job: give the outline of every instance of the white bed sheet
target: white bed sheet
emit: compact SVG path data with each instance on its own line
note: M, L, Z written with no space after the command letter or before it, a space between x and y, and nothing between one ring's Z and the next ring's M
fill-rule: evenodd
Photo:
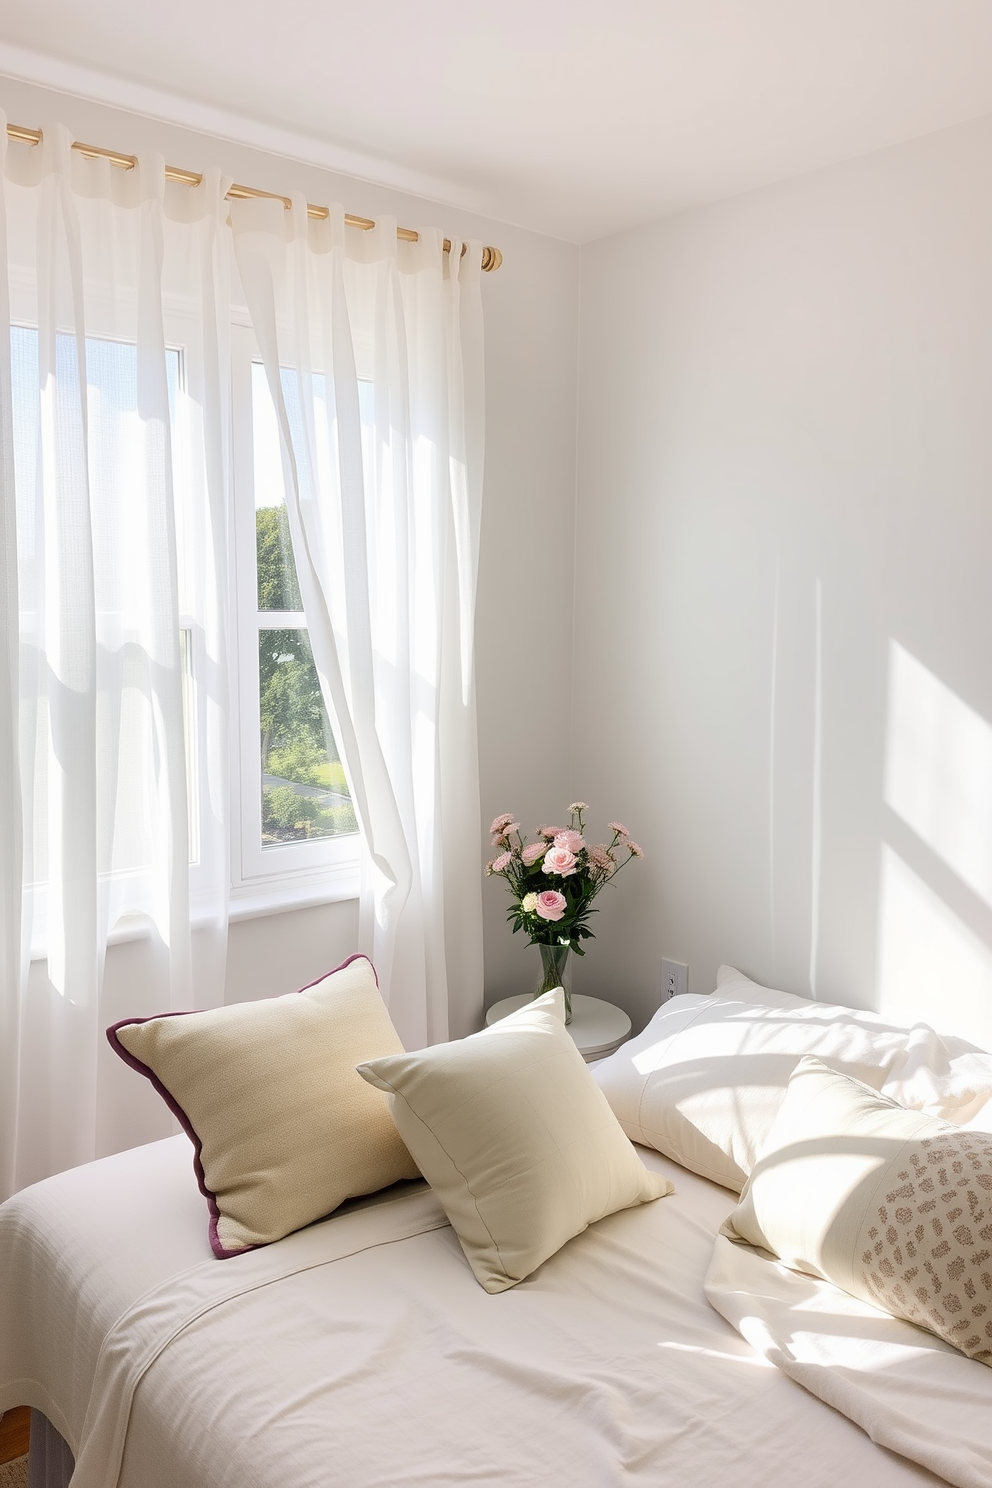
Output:
M860 1424L873 1440L933 1469L957 1488L992 1488L992 1368L972 1359L913 1324L892 1317L822 1280L793 1271L765 1251L718 1235L704 1289L712 1304L759 1352L804 1387Z
M675 1180L676 1195L609 1217L570 1243L523 1284L494 1297L479 1288L430 1192L418 1189L330 1219L262 1251L219 1262L208 1253L204 1202L195 1188L186 1138L173 1138L54 1178L14 1198L0 1213L0 1408L30 1403L47 1414L77 1454L74 1488L362 1488L479 1484L723 1488L837 1488L838 1483L893 1488L943 1481L925 1469L873 1444L858 1427L778 1371L705 1302L703 1284L717 1230L736 1200L730 1193L645 1150L644 1162Z

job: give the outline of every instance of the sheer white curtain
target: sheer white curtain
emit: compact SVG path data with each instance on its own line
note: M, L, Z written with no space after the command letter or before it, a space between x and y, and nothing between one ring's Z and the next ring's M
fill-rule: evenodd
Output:
M52 124L39 147L9 147L0 178L6 213L0 332L11 353L0 357L4 595L0 621L0 930L3 940L0 1040L0 1197L25 1183L133 1140L124 1108L107 1125L105 1083L113 1078L102 1031L112 1017L221 1001L228 887L225 603L227 440L226 184L214 175L195 191L166 185L162 158L146 157L129 173L72 153L67 131ZM107 1006L105 982L107 935L123 922L143 926L144 939L126 1010ZM206 759L192 759L183 710L201 712ZM190 861L204 930L191 932Z
M373 232L347 243L342 208L332 207L327 221L309 219L303 197L287 213L278 202L235 202L232 211L236 259L280 425L289 522L313 654L366 844L361 931L396 1026L408 1048L447 1038L449 1003L481 1007L482 966L479 810L472 633L478 553L483 448L481 246L454 241L446 255L437 231L422 232L418 244L397 243L395 221L384 217Z

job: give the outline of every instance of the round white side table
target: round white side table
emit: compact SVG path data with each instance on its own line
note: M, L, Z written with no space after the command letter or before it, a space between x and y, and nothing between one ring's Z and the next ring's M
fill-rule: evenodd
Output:
M567 1027L579 1051L587 1062L602 1058L611 1053L630 1035L631 1021L622 1009L595 997L572 994L572 1021ZM503 999L489 1008L486 1014L486 1025L490 1026L532 1000L529 993Z

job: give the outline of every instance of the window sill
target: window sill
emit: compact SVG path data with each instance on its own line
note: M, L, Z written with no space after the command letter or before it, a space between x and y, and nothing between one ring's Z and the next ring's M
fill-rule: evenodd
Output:
M359 898L359 872L356 864L349 863L308 876L301 875L288 882L284 879L272 880L240 885L232 890L229 908L230 923Z

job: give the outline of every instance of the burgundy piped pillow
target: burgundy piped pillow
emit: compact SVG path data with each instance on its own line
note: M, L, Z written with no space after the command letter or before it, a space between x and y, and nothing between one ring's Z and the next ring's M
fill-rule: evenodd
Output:
M121 1021L106 1031L112 1047L130 1065L149 1078L180 1121L195 1146L194 1166L210 1211L209 1239L216 1256L227 1257L276 1240L329 1213L346 1200L420 1175L392 1121L384 1094L366 1083L355 1069L360 1062L404 1051L379 992L373 967L365 956L355 956L319 980L290 995L215 1009Z

